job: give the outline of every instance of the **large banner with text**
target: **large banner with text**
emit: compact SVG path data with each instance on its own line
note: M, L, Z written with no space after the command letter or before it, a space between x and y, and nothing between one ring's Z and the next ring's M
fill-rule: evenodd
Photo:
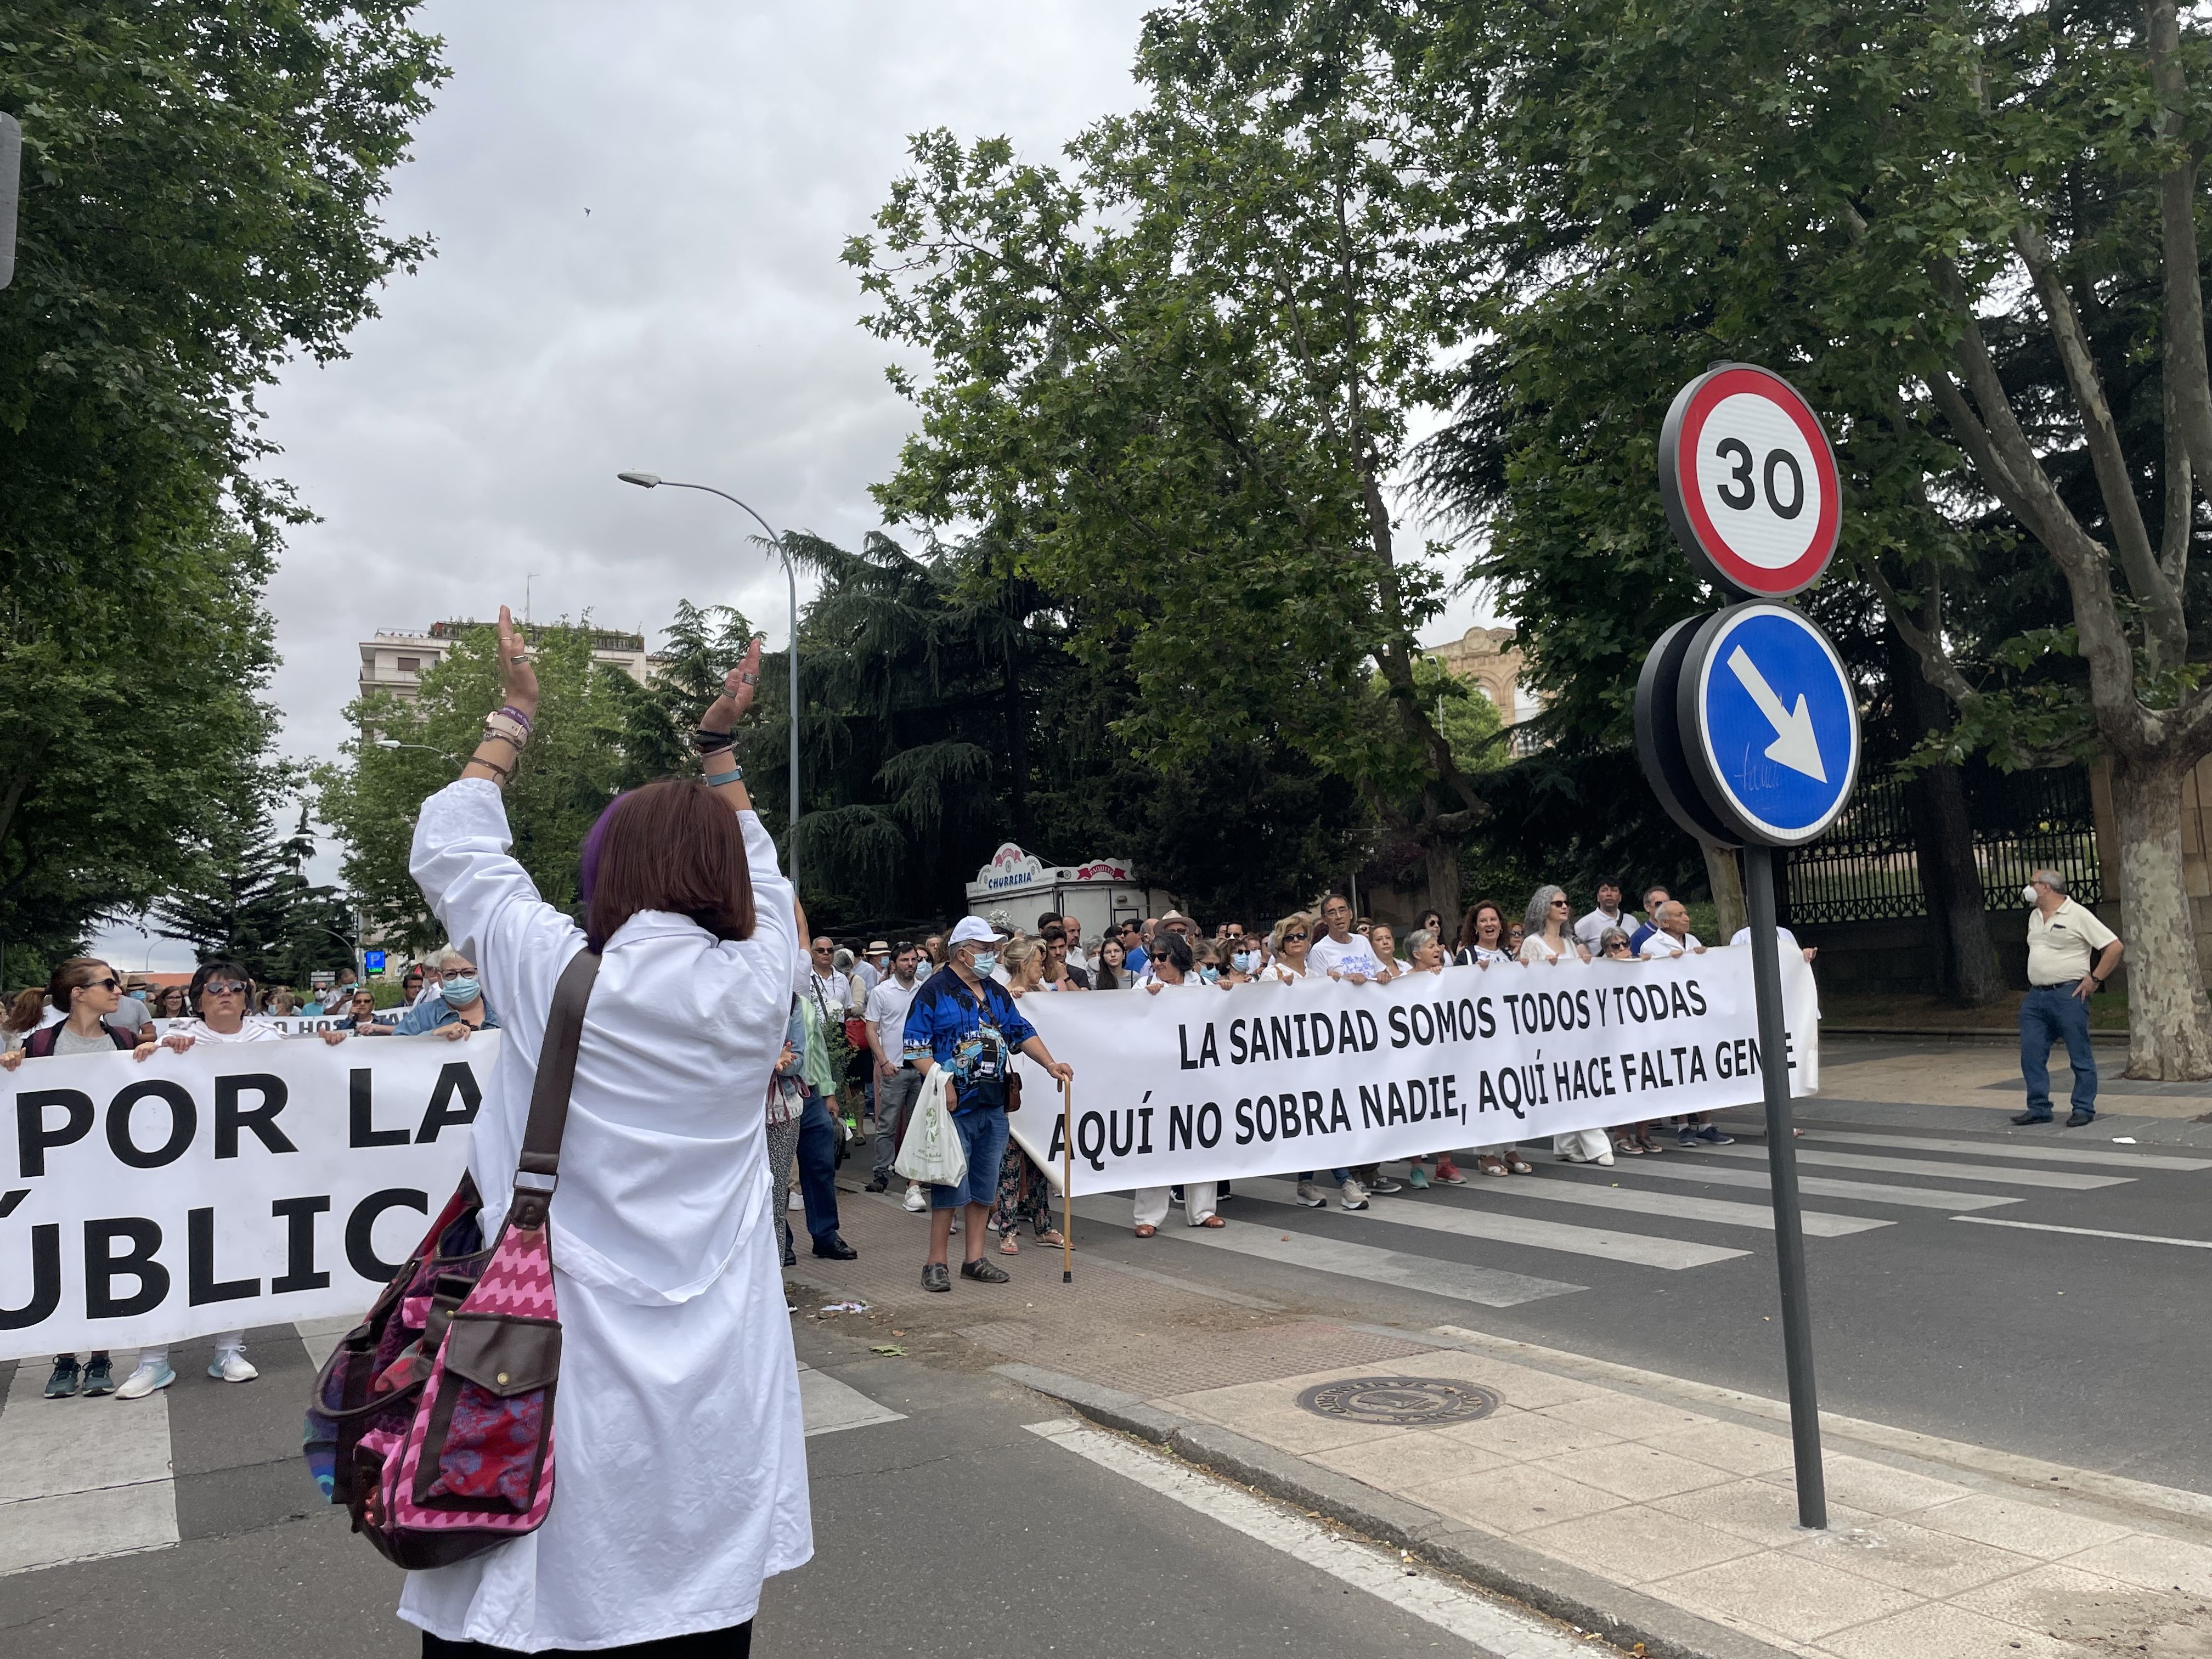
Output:
M1056 1058L1074 1067L1073 1184L1076 1195L1176 1183L1351 1166L1743 1105L1764 1099L1749 948L1740 947L1658 961L1449 968L1379 985L1327 981L1024 998L1020 1005ZM1014 1138L1060 1188L1065 1122L1057 1085L1024 1058L1024 1104L1009 1119ZM1813 973L1796 954L1784 950L1781 966L1793 1095L1817 1088L1817 1004Z
M12 1136L0 1146L0 1358L179 1340L239 1328L362 1313L414 1245L464 1172L472 1123L501 1039L487 1032L460 1044L433 1037L199 1046L182 1054L163 1049L143 1062L125 1053L31 1060L0 1079Z

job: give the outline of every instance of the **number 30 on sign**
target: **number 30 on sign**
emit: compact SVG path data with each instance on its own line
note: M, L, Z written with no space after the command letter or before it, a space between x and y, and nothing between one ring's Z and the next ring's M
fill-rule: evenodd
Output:
M1808 587L1823 574L1836 549L1840 516L1840 486L1833 453L1818 418L1802 397L1780 376L1748 364L1719 365L1682 388L1670 408L1662 429L1659 459L1661 490L1674 535L1703 574L1725 587L1757 598L1781 599Z

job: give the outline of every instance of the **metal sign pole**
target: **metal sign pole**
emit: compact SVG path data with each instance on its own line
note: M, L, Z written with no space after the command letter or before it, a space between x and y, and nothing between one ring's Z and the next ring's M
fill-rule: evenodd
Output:
M1800 1524L1810 1529L1826 1529L1827 1519L1798 1181L1792 1123L1787 1040L1781 991L1772 848L1753 843L1743 848L1771 1182Z

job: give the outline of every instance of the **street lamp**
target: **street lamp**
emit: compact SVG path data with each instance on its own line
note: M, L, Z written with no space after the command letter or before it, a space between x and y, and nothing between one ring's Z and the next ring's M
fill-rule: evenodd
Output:
M790 598L789 690L790 718L789 757L789 875L796 894L799 882L799 851L796 831L800 809L799 770L799 611L794 567L782 538L754 508L738 498L714 487L665 479L651 472L628 471L617 473L619 480L647 489L663 486L695 489L714 495L741 508L759 524L782 559L787 575Z
M411 750L436 754L449 761L453 757L446 751L428 745L409 743L386 738L372 738L374 746L391 750Z

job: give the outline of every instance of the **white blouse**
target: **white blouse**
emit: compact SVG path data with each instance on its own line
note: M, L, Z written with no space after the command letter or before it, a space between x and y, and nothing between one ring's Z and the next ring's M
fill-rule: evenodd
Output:
M757 815L740 813L757 914L751 939L724 943L684 915L640 912L609 939L587 1007L550 1224L563 1346L555 1425L556 1498L540 1529L457 1565L409 1574L400 1617L444 1638L525 1650L628 1645L736 1626L755 1615L763 1579L808 1561L813 1547L800 1401L772 1215L763 1101L787 1026L799 949L792 893ZM472 1137L469 1166L482 1194L487 1240L505 1212L556 981L586 936L566 915L545 903L514 858L500 791L490 781L461 779L426 800L417 823L410 869L457 947L472 958L506 1028Z

